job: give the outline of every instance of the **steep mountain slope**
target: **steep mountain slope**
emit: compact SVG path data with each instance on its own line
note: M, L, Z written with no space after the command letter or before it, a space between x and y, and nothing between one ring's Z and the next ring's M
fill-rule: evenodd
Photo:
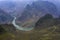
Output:
M4 10L0 9L0 24L11 23L11 22L13 18L13 17L6 12Z
M46 14L46 15L42 17L37 21L35 25L35 29L31 31L26 31L28 32L18 30L16 29L15 28L12 24L4 24L0 25L0 29L1 27L5 29L4 31L3 29L2 32L3 34L1 35L0 36L0 40L9 40L7 39L13 40L11 39L16 40L60 40L60 18L52 18L54 17L50 14ZM3 33L4 32L6 29L7 33ZM1 32L1 28L0 31Z
M37 21L35 25L35 29L40 29L41 30L42 29L49 28L53 26L56 26L60 28L59 26L60 24L60 19L58 18L53 18L53 16L49 14L46 14L46 15L42 17Z
M6 31L0 24L0 35L6 32Z
M56 6L52 3L47 1L36 1L38 2L34 2L30 5L28 4L20 17L19 16L17 20L21 22L30 21L31 19L35 22L41 17L45 15L46 14L52 14L55 18L56 16L57 10Z
M0 27L4 28L4 29L8 32L2 35L0 35L0 39L2 40L9 40L7 39L13 40L11 39L16 40L60 40L60 18L52 18L54 17L50 14L46 14L46 15L42 17L36 22L35 27L32 31L26 31L28 32L18 30L16 29L15 28L12 24L4 24L0 25ZM4 38L5 39L3 39L3 38Z

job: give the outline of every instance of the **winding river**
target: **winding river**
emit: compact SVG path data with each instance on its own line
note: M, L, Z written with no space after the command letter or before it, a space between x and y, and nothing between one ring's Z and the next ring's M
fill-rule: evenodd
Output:
M17 25L15 21L16 19L16 18L15 16L12 22L13 26L17 29L23 31L30 31L34 29L34 27L28 28Z

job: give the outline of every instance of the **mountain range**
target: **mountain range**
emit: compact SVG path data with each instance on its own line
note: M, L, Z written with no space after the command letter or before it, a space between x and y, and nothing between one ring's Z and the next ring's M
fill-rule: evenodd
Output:
M18 16L19 14L19 17L24 9L24 7L28 4L24 2L23 4L23 2L11 1L1 1L0 4L0 8L5 11L10 15L14 16Z
M55 4L51 2L45 1L35 1L37 2L33 2L31 5L27 4L27 5L22 13L20 17L17 18L17 20L18 22L16 23L21 22L18 24L22 23L23 24L29 22L35 23L38 19L46 14L50 14L54 16L52 17L57 17L56 13L57 15L57 8Z
M27 4L27 6L24 8L24 6L23 6L24 4L22 5L23 7L22 7L23 9L22 9L23 11L20 12L21 9L20 9L19 2L18 3L14 2L13 4L12 2L8 2L7 3L5 2L3 3L3 5L2 4L0 5L2 11L4 11L1 13L0 14L2 14L6 16L6 15L10 15L10 16L7 16L7 17L10 17L11 16L11 18L13 18L13 16L17 16L17 23L19 22L19 23L24 23L24 22L27 23L27 22L32 22L33 23L35 23L41 17L44 16L45 14L52 14L54 17L57 17L57 13L59 13L57 12L57 8L55 4L47 1L37 1L32 3L32 4ZM0 17L1 22L5 20L5 18L3 16ZM15 10L15 7L16 7L16 10ZM10 10L10 12L8 12ZM6 5L4 6L4 5ZM6 8L8 8L6 9ZM10 9L8 10L8 9ZM18 10L16 11L16 10ZM3 13L3 12L5 12ZM17 4L18 4L18 5ZM19 7L18 7L19 6ZM12 15L12 16L11 15ZM9 19L9 18L8 19ZM2 20L3 19L3 20Z
M20 11L21 10L20 7L17 6L17 8L19 8L17 9L17 12L15 11L15 9L14 10L11 10L12 12L7 12L6 10L8 9L4 10L6 8L2 9L2 8L0 8L0 33L1 35L0 35L0 40L60 40L60 17L57 18L56 14L57 14L57 9L55 5L56 5L50 2L47 1L37 1L32 3L31 5L28 4L24 9L20 15ZM16 20L16 25L17 23L21 26L23 26L23 27L27 27L27 26L34 27L34 29L30 31L21 31L21 30L19 30L14 27L13 24L10 24L14 18L13 18L13 16L16 16L17 17L17 20ZM9 9L10 9L10 7L12 7L12 9L14 8L13 6L10 5ZM16 16L16 14L19 14L19 16L18 17ZM32 24L34 24L34 26L31 26ZM20 9L19 11L18 9ZM19 3L18 3L19 6ZM10 13L12 13L10 14ZM5 7L6 7L6 6ZM9 11L9 10L8 11ZM18 12L18 13L17 13ZM14 13L14 14L13 13ZM16 13L16 14L15 14Z

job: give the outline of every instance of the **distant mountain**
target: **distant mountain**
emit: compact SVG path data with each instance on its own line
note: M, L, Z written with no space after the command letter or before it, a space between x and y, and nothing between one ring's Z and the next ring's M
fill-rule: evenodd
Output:
M38 20L38 19L46 14L51 14L55 17L57 12L57 8L56 8L55 4L52 3L47 1L38 1L34 2L30 5L28 4L20 17L19 16L17 20L21 22L26 22L26 21L31 19L35 21Z
M53 0L55 1L51 0L47 0L55 4L57 8L58 12L56 15L59 16L60 14L60 1Z
M17 1L1 1L0 4L0 8L7 12L11 15L14 16L20 16L22 12L24 9L24 8L27 4L28 3Z
M11 23L11 22L13 18L13 17L6 12L4 10L0 9L0 24Z
M6 11L7 12L13 11L13 10L15 7L16 6L15 2L7 1L1 1L0 4L0 8Z

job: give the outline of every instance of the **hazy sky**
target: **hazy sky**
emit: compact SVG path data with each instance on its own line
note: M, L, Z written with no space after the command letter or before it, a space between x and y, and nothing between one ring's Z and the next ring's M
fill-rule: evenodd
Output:
M1 1L16 1L25 2L29 1L28 2L34 1L38 1L36 0L0 0ZM49 1L54 2L52 1L59 2L60 2L60 0L42 0L45 1ZM39 0L39 1L40 1L41 0Z
M35 0L0 0L1 1L37 1ZM48 0L49 1L60 1L60 0ZM45 0L43 0L45 1L47 1Z
M0 0L1 1L37 1L35 0Z

